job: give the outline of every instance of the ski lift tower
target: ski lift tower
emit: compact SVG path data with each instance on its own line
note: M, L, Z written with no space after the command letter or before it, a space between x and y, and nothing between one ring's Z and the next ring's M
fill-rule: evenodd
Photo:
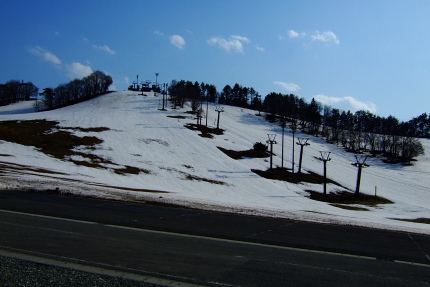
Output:
M139 75L136 76L136 80L137 81L133 82L133 90L136 91L140 88L139 87L138 81Z
M355 196L359 196L361 180L361 176L362 168L365 167L369 167L369 165L365 163L368 157L369 156L359 156L355 155L356 162L351 164L358 168L357 180L356 185Z
M156 77L156 82L155 87L154 96L156 96L156 93L158 85L158 77L159 73L155 73Z
M298 142L295 143L298 145L300 145L300 153L299 164L299 168L298 173L301 173L302 164L303 152L304 146L306 146L311 145L308 143L308 139L304 138L298 138Z
M292 123L290 124L290 128L293 135L292 156L292 173L294 173L295 169L295 141L295 133L297 129L297 127L295 119L294 119Z
M331 152L324 151L320 151L321 158L317 158L322 161L323 161L324 165L324 184L323 195L326 196L327 194L327 187L326 189L327 181L327 167L326 169L327 162L331 160L330 156Z
M266 143L270 144L270 170L272 170L273 166L272 167L273 159L273 144L277 144L276 139L275 141L276 135L277 134L267 134L268 136L268 141L267 139Z
M217 129L219 129L220 113L223 112L224 112L224 108L222 107L217 107L216 106L215 111L218 112L217 123Z

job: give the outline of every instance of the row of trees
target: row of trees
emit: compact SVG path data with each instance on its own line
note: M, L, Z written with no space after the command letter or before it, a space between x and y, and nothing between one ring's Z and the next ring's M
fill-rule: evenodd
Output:
M109 87L113 82L112 77L100 71L96 71L91 74L81 79L76 79L66 84L61 84L54 89L50 88L46 88L39 94L45 97L35 105L37 109L40 105L44 105L49 109L70 104L96 96L107 92ZM19 101L34 99L37 99L40 90L31 82L27 82L16 80L10 80L4 84L0 84L0 106L15 103Z
M417 137L430 137L430 115L425 113L406 122L400 121L395 116L383 117L375 115L368 111L358 111L354 113L350 111L343 111L320 103L313 99L309 104L305 99L293 94L271 93L266 96L262 104L261 97L253 88L243 87L236 83L233 87L226 85L221 92L217 92L216 87L208 84L181 80L172 82L169 87L169 92L175 105L183 106L186 101L190 101L193 113L201 108L202 101L207 101L264 111L269 120L283 122L288 121L295 124L304 132L318 136L324 136L328 142L342 146L351 151L356 152L369 151L373 154L383 154L387 160L394 162L399 161L409 161L414 157L424 153L422 145Z
M321 135L325 137L329 142L341 145L350 150L356 152L367 150L374 154L381 153L388 157L390 161L409 161L414 157L425 152L421 144L416 138L419 137L430 137L430 116L425 113L409 121L405 122L399 121L395 116L383 117L377 116L368 111L358 111L354 113L347 111L343 111L324 105L312 99L311 103L307 103L304 99L291 94L287 95L276 93L272 93L266 96L263 105L263 109L273 118L278 120L283 119L296 122L303 131L317 136Z
M226 85L220 93L219 93L214 85L208 84L181 80L181 81L173 80L169 86L168 90L173 102L182 107L186 101L190 101L192 110L194 112L200 108L202 101L217 102L221 104L231 105L246 108L261 109L261 96L256 92L254 88L243 87L236 83L233 88L229 85Z
M232 88L229 84L225 86L220 94L218 102L221 104L231 105L240 107L245 108L249 108L257 110L261 109L261 97L258 93L254 88L244 87L236 83Z
M76 79L66 84L61 84L54 89L50 88L45 88L41 94L44 96L43 103L48 109L50 109L71 104L94 97L107 92L109 87L113 82L112 77L100 71L96 71L81 79Z
M39 89L31 82L27 82L16 80L10 80L4 84L0 84L0 106L6 105L18 102L18 101L29 100L33 98L37 97Z
M181 107L183 107L186 101L190 101L191 105L192 111L195 112L200 108L202 101L216 102L218 94L215 86L213 85L202 83L187 81L182 80L180 81L173 80L169 86L168 89L171 98L175 106L178 105Z

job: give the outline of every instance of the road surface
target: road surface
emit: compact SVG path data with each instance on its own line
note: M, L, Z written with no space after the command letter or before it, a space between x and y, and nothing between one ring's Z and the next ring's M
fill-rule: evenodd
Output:
M424 235L278 219L213 212L166 206L122 202L40 193L9 191L0 191L0 249L9 254L23 254L37 258L44 258L57 262L67 262L73 266L88 266L89 270L110 270L115 274L135 274L143 277L160 278L181 284L224 286L364 286L430 286L430 237Z

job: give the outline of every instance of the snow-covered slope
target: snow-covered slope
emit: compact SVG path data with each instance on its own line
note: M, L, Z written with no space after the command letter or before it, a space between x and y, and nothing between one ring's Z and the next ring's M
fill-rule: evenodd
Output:
M75 132L76 136L93 135L103 140L96 150L87 152L95 154L118 165L137 167L150 173L118 175L107 165L105 169L87 167L50 157L31 147L0 141L0 188L59 189L63 191L96 196L132 200L153 200L201 208L307 220L403 230L430 234L430 225L396 220L403 219L430 218L430 159L428 155L420 156L414 166L387 165L376 159L368 159L369 168L363 169L361 193L374 194L376 186L379 195L395 203L375 206L365 206L366 211L348 210L310 199L306 190L310 189L322 192L322 185L310 184L294 184L281 181L265 179L253 173L251 169L266 170L269 166L268 159L231 159L216 147L221 147L238 151L251 149L255 142L265 142L268 134L277 134L273 160L275 165L281 166L281 130L279 126L268 123L254 111L235 107L225 106L220 119L220 128L225 129L224 134L209 138L199 137L199 132L186 129L184 124L197 122L192 115L185 113L189 108L161 111L161 97L155 97L151 92L146 96L127 91L108 94L84 103L48 112L32 113L29 106L26 114L14 110L22 111L26 109L22 104L0 108L0 121L42 119L59 121L61 126L86 128L105 127L110 129L99 132ZM308 137L310 145L304 149L303 169L322 174L324 165L314 157L320 157L320 151L330 151L332 160L328 164L328 177L353 191L356 183L357 168L350 164L355 161L354 155L324 141L304 134L296 133L296 137ZM284 167L291 167L292 149L293 145L291 133L285 132ZM208 122L209 126L216 126L215 104L210 104ZM430 140L421 140L426 150L430 151ZM327 191L335 191L342 188L331 183ZM296 163L298 163L299 149L296 145L295 150ZM148 191L163 191L167 193L156 193Z

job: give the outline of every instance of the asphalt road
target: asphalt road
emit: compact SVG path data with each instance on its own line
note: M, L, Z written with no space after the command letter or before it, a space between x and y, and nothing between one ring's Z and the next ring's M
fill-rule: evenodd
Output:
M426 286L430 286L430 236L343 226L212 212L165 206L119 202L40 193L0 191L0 249L15 253L25 253L34 256L131 273L170 279L176 282L185 282L204 285L260 286Z

